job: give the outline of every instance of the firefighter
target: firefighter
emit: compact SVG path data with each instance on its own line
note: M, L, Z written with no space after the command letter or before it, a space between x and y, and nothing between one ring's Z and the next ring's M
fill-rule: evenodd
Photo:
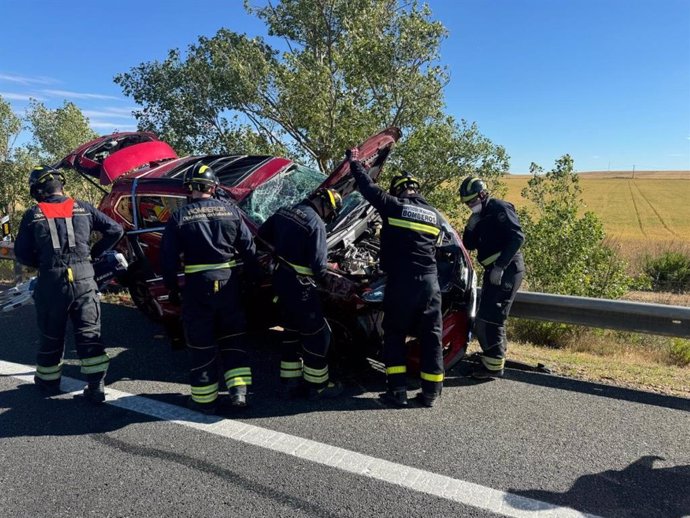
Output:
M189 203L174 212L166 224L161 245L161 264L164 283L169 290L171 302L182 305L182 319L190 360L190 381L191 389L190 408L210 415L222 409L218 407L219 385L219 362L229 395L230 406L235 409L247 407L247 388L253 381L247 353L247 322L240 295L240 280L237 268L243 262L250 270L254 265L256 248L251 234L234 204L213 197L219 182L212 168L199 161L185 172L182 183L189 196ZM181 293L177 275L180 254L184 263L184 287Z
M416 401L423 406L432 407L441 393L444 376L441 337L442 330L441 297L435 256L437 244L442 237L441 216L419 193L420 182L409 174L397 175L392 179L388 193L375 184L367 174L361 162L357 160L357 149L352 149L347 153L352 171L360 193L382 216L380 265L387 275L384 303L384 360L386 367L388 391L380 396L387 403L400 407L407 406L406 366L407 362L406 335L414 335L419 339L421 346L421 390L416 396Z
M480 366L471 373L475 379L488 379L502 377L504 370L507 345L505 330L505 322L524 275L524 258L519 250L525 238L513 205L505 201L491 197L483 181L475 177L467 177L462 182L459 191L461 199L472 212L463 233L463 243L468 250L477 250L478 260L484 268L481 296L474 326L474 332L482 350Z
M325 222L330 222L336 217L342 202L339 194L333 190L320 188L308 198L291 207L283 207L266 220L259 230L259 236L273 246L277 261L276 268L273 274L273 285L280 311L284 333L280 370L280 377L288 396L299 396L305 387L309 400L315 400L337 397L342 391L342 384L330 381L327 357L331 336L330 328L324 318L316 283L325 283L327 274L327 251Z
M15 255L20 263L38 270L38 280L33 294L40 334L40 340L35 378L36 385L46 394L58 394L61 379L67 319L71 319L77 353L81 364L81 372L86 375L88 383L83 392L87 401L97 404L105 400L104 379L110 362L101 339L100 304L91 260L115 245L124 234L121 226L88 203L65 196L63 190L65 179L63 173L49 166L40 166L31 172L29 177L30 195L38 202L24 213L15 245ZM92 231L99 231L103 237L90 248L89 241Z

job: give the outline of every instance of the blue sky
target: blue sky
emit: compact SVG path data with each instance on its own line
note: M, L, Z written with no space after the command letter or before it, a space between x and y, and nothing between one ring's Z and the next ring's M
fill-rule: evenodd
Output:
M484 135L506 148L511 158L511 172L527 172L531 161L549 169L560 155L571 153L578 171L607 170L690 169L690 0L429 0L433 15L450 30L441 50L441 62L448 67L452 78L445 92L448 113L477 123ZM19 114L26 108L29 95L55 109L67 99L78 105L90 119L93 129L100 134L133 129L136 124L130 113L135 106L112 80L115 75L145 61L163 59L170 48L185 48L201 35L212 36L221 27L248 34L266 36L262 25L244 12L241 0L152 1L121 0L117 2L12 0L0 0L0 93Z

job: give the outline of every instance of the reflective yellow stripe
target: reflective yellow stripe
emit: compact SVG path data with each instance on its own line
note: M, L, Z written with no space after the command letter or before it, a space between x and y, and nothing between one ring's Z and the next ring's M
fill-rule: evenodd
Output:
M444 374L443 373L439 374L433 374L422 372L420 374L421 379L426 381L435 382L442 382L444 378Z
M40 366L36 366L36 377L42 380L47 381L52 381L60 379L61 375L62 365L62 361L57 365L48 367Z
M216 280L214 282L214 293L216 293L218 292L220 288L219 282L220 281Z
M386 374L403 374L407 372L406 366L402 365L404 366L391 366L386 368Z
M323 383L327 381L329 376L327 366L321 369L315 369L305 366L304 367L304 379L309 382L316 383Z
M208 395L198 395L192 394L192 400L197 403L206 404L212 403L217 400L218 395L217 391L213 393Z
M251 376L251 369L248 367L240 367L242 368L237 368L229 370L224 373L224 376L226 380L233 377L238 376L242 376L246 375Z
M487 370L496 371L503 369L505 365L505 358L495 358L483 356L482 355L481 360L483 364L487 369Z
M497 260L500 255L500 251L488 257L481 261L479 262L484 266L488 266Z
M314 274L312 269L308 267L295 264L285 260L285 262L291 266L296 272L302 275L306 275L310 276Z
M252 380L251 376L237 376L226 382L227 389L238 386L246 386L252 384Z
M107 371L110 359L107 353L96 357L87 358L80 360L81 366L80 373L89 374L94 373L103 372Z
M388 218L388 223L392 226L403 228L425 233L431 234L435 236L438 236L441 230L433 226L420 223L413 222L406 220L395 218Z
M285 361L281 361L280 366L280 378L295 378L302 377L302 363L298 361L291 362Z
M213 395L217 394L219 386L217 382L210 385L202 386L191 386L191 391L192 395L200 396Z
M184 272L187 273L197 273L205 271L223 269L235 267L239 264L236 260L232 260L224 263L208 264L185 265Z
M67 275L67 278L70 283L74 282L74 277L72 269L68 267L66 271Z

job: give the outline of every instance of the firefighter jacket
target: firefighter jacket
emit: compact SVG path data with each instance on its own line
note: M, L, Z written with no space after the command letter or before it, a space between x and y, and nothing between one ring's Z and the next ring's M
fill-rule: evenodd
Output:
M280 264L294 270L297 274L313 276L319 280L323 280L327 271L327 249L325 224L309 201L305 200L291 207L283 207L266 220L259 230L259 236L274 246L275 252L278 256Z
M184 255L184 271L186 275L203 272L206 278L216 280L224 280L229 278L231 268L240 265L242 260L252 268L256 268L256 250L253 238L236 205L213 198L207 198L194 201L178 209L169 219L164 230L161 246L161 266L164 283L169 290L179 289L177 274L180 254Z
M19 263L44 271L70 267L79 278L93 277L93 270L90 261L115 245L123 235L123 227L88 203L61 195L52 195L26 211L23 217L14 250ZM92 230L102 233L102 238L90 248L89 240Z
M463 234L463 243L468 250L477 250L479 262L486 268L493 265L505 269L512 262L516 262L517 271L524 271L524 261L519 250L525 238L513 205L505 201L489 197L482 210L478 215L478 222L473 226L468 224Z
M388 275L412 275L437 274L436 257L436 246L442 237L442 217L421 195L415 194L410 196L398 197L388 194L371 180L360 161L353 161L350 166L361 195L381 214L383 222L381 233L381 249L380 266Z

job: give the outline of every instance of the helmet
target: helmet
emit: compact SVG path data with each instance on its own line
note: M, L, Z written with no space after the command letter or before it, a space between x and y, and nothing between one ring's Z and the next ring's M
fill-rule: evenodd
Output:
M212 168L198 161L194 166L186 171L183 178L183 184L188 191L191 192L195 190L206 193L214 191L219 184L219 182Z
M485 183L480 178L474 177L467 177L462 182L459 189L459 193L461 197L461 202L466 203L471 201L481 194L487 191Z
M39 201L48 194L54 192L56 187L61 188L66 182L64 174L60 171L50 166L43 165L32 170L29 176L29 181L30 193L33 198ZM59 182L59 186L55 184ZM49 189L46 187L52 187Z
M319 188L313 193L312 199L320 199L324 202L325 206L329 207L331 211L328 221L335 219L342 208L342 197L337 191L326 188Z
M389 189L389 193L394 196L398 196L405 190L409 188L419 190L420 186L420 182L408 172L404 171L399 175L394 176L391 181Z

